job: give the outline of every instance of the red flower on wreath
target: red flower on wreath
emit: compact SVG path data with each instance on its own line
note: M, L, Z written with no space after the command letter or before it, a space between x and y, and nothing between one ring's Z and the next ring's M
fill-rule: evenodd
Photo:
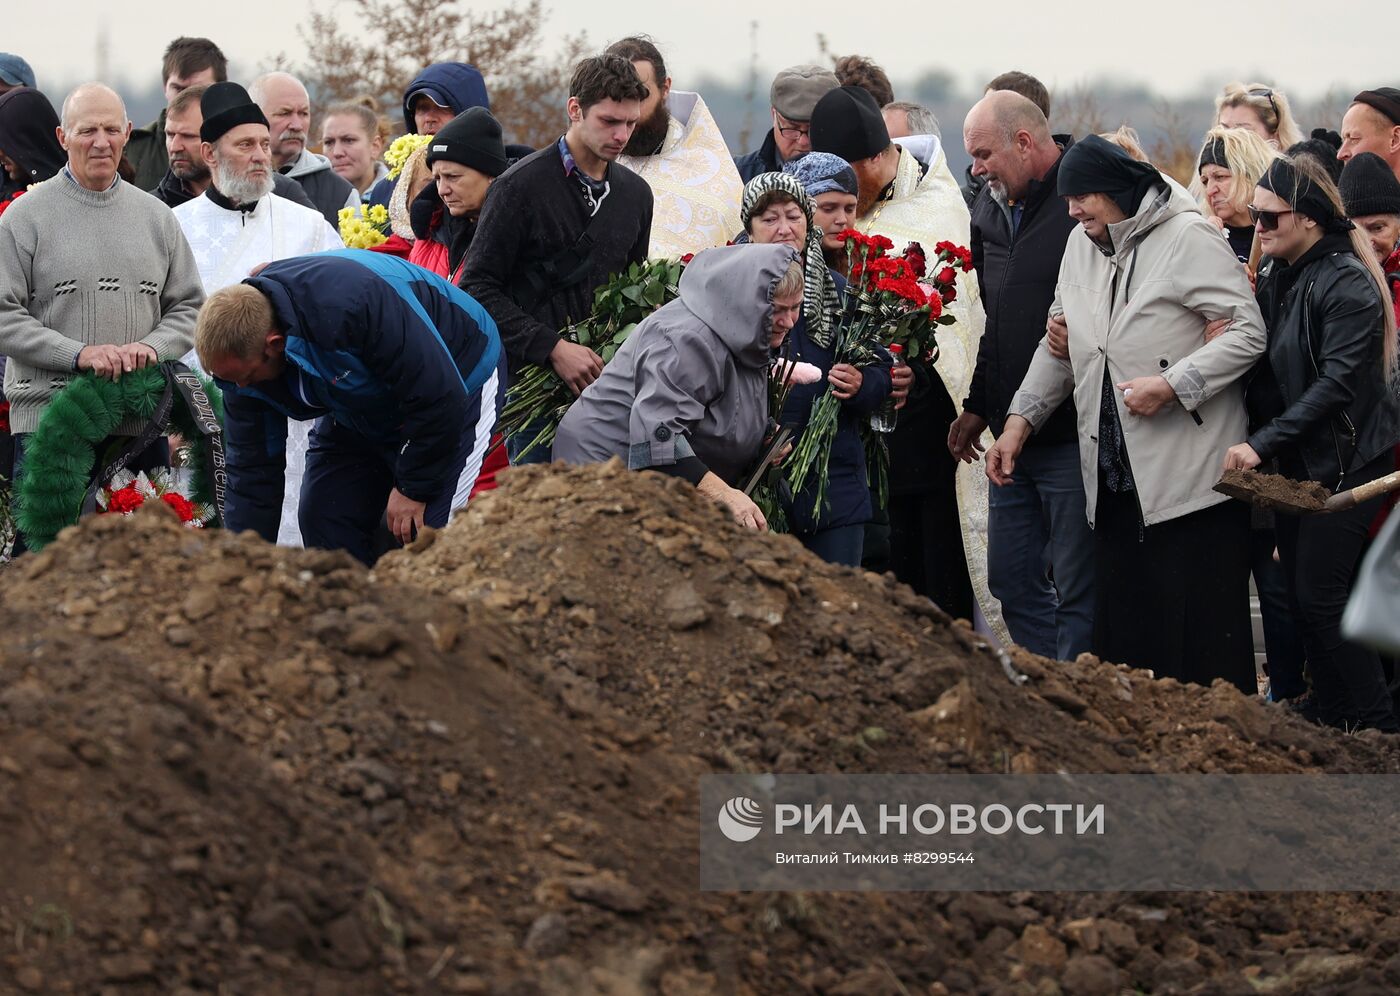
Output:
M133 512L145 502L145 496L136 487L134 483L111 493L106 512L117 514L127 514Z
M939 270L935 279L938 284L945 286L950 286L954 284L956 280L956 271L950 266L945 266Z
M180 494L173 492L168 492L160 496L162 501L175 510L181 522L191 522L194 517L194 506L190 501Z

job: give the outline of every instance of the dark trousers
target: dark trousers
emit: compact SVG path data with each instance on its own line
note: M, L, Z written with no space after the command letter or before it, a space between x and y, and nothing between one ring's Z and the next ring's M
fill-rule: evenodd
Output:
M385 538L381 524L395 479L394 472L398 448L377 446L363 436L329 418L321 418L311 433L297 516L305 547L344 550L369 566L384 552ZM452 469L454 486L428 500L424 515L425 525L442 528L456 508L464 506L482 462L485 444L465 433ZM493 416L485 427L488 439ZM390 538L393 548L401 545Z
M1096 600L1094 622L1094 653L1105 661L1152 669L1157 677L1207 685L1221 677L1249 694L1257 694L1248 590L1249 565L1249 508L1231 500L1152 526L1143 526L1137 495L1110 491L1100 480L1095 520Z
M899 580L930 599L955 618L973 619L974 596L968 572L956 495L951 485L936 492L890 496L888 509L889 531L889 568Z
M1092 646L1094 591L1093 535L1086 520L1084 485L1077 442L1026 447L1016 461L1010 485L989 485L988 580L991 594L999 600L1008 632L1017 643L1032 652L1053 659L1072 660Z
M1377 651L1342 638L1341 621L1359 561L1367 543L1369 526L1384 499L1378 498L1342 512L1304 516L1277 515L1276 523L1279 551L1305 647L1320 718L1330 725L1349 728L1375 728L1400 733ZM1342 488L1350 488L1382 476L1394 468L1390 453L1345 478Z
M1305 659L1302 638L1295 621L1287 580L1281 563L1273 558L1278 539L1274 528L1251 529L1251 568L1259 601L1270 687L1270 696L1273 701L1296 698L1306 692Z
M819 530L809 534L796 534L798 539L808 550L828 563L854 567L860 567L865 534L865 524L855 524Z

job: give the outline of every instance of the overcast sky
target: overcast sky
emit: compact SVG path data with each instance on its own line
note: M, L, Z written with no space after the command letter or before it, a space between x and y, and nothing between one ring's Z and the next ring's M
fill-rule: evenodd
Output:
M962 87L1013 67L1033 72L1054 89L1101 76L1141 82L1164 94L1184 94L1238 78L1264 78L1300 98L1318 98L1331 88L1400 83L1393 38L1400 29L1400 11L1387 0L1349 0L1327 3L1281 0L1265 4L1204 0L1182 0L1166 5L1080 0L1002 0L998 3L891 4L879 15L875 6L823 0L762 4L747 0L709 0L681 5L655 0L597 0L567 3L549 1L548 35L584 32L598 46L632 32L648 32L659 42L679 88L705 71L741 80L749 62L749 22L756 17L759 62L766 72L815 57L817 30L825 33L834 52L867 54L883 64L897 83L939 68L952 72ZM156 80L163 47L177 34L205 35L219 42L237 73L248 75L280 49L297 61L303 53L296 27L305 20L313 0L161 0L28 2L9 4L0 36L0 49L21 53L34 66L42 89L47 78L63 84L96 74L98 34L105 29L114 81ZM893 14L918 10L937 11L931 19L900 24ZM473 5L486 11L504 4L487 0Z

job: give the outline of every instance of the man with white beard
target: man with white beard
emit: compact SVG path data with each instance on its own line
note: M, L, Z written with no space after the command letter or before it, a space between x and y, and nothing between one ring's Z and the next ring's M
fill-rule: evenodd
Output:
M204 163L200 150L200 131L203 119L200 102L208 86L200 84L185 88L172 99L165 112L165 142L169 166L165 175L152 193L172 209L202 195L211 184L210 168ZM274 195L286 198L309 209L315 207L298 182L274 171Z
M241 281L268 262L343 247L340 237L318 212L271 193L274 187L270 132L266 118L241 85L229 81L210 85L201 98L200 154L212 178L204 194L174 208L174 214L191 246L206 295ZM297 507L310 423L292 422L286 438L286 467L282 522L278 537L279 545L301 546ZM184 361L197 367L193 352Z

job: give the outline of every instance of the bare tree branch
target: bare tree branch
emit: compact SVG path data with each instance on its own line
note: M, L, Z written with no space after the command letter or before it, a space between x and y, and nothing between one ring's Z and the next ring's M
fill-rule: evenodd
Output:
M486 81L492 109L508 139L539 147L562 133L569 74L586 49L584 35L565 37L553 53L546 52L544 29L548 13L540 0L530 0L511 8L481 13L470 10L462 0L340 0L331 8L314 8L298 32L309 54L305 62L294 67L319 105L369 94L385 109L391 128L397 131L403 90L424 67L439 61L462 61L478 67Z

